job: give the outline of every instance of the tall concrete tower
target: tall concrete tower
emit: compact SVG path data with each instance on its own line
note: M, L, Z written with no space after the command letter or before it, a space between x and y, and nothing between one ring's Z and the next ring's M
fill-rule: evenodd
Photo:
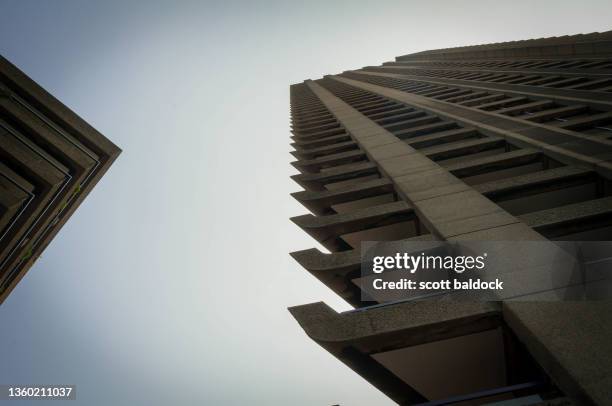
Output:
M360 276L360 242L369 240L444 241L612 241L612 32L607 32L426 51L397 57L395 61L291 85L292 143L298 175L292 177L304 190L292 195L312 213L291 219L330 252L309 249L291 254L302 266L356 309L339 314L322 302L298 306L289 309L309 337L399 404L460 405L507 404L612 405L612 308L609 302L508 302L401 301L390 303L363 300L357 280Z

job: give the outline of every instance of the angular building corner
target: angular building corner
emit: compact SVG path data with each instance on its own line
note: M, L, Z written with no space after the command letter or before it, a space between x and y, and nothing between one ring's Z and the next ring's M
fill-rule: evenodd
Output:
M291 254L298 263L356 309L339 314L322 302L289 308L308 336L400 405L491 404L612 405L612 307L610 302L483 302L407 301L392 303L364 302L355 280L360 277L360 242L370 240L473 241L608 241L612 240L612 31L607 32L435 50L396 57L396 61L290 85L293 166L301 173L291 177L305 190L291 194L312 213L291 220L331 252L308 249Z
M108 169L121 152L119 148L8 61L0 56L0 260L0 304L4 301L46 247Z

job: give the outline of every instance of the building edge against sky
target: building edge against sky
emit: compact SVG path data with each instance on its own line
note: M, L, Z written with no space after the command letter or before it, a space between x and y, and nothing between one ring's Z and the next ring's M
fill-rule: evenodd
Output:
M0 153L0 289L0 303L3 302L47 246L120 154L120 149L8 61L0 56L0 130L1 134Z
M449 302L419 301L383 304L374 300L364 301L355 280L360 277L360 242L370 240L408 240L435 244L441 241L612 241L612 30L608 32L433 50L397 57L395 61L291 85L293 163L300 173L292 177L304 190L292 195L312 213L291 220L329 250L308 249L291 254L302 266L356 309L339 314L321 302L289 308L308 336L399 404L415 404L436 400L484 404L513 399L518 404L612 404L612 337L612 314L609 302Z

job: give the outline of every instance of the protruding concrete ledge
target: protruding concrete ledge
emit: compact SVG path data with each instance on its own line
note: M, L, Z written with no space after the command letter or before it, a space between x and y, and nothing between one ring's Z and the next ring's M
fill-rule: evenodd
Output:
M549 120L553 118L562 118L569 115L579 114L588 110L588 107L585 105L570 105L551 110L544 111L530 115L529 117L523 118L528 121L540 122Z
M612 112L607 112L575 119L570 119L567 121L560 124L559 127L560 128L571 130L578 130L590 127L595 126L608 121L612 119Z
M304 250L290 253L290 255L303 267L342 298L354 307L361 307L365 305L361 300L361 292L358 287L350 282L353 278L359 277L360 272L361 260L361 256L358 250L350 250L338 252L330 254L325 254L315 248Z
M419 149L430 147L444 143L476 138L483 137L477 131L476 129L468 127L469 128L461 128L451 129L425 136L423 136L413 139L406 140L407 143L414 148Z
M361 301L362 297L361 290L351 281L361 275L361 251L357 249L326 254L315 248L291 253L291 255L299 264L350 304L355 307L363 307L372 303ZM433 235L427 234L402 240L398 243L407 242L431 242L431 248L439 247L441 243L437 241ZM421 243L419 247L421 251L428 248Z
M358 145L352 140L342 142L334 143L332 144L306 150L301 149L296 151L291 152L296 158L301 159L313 159L329 155L353 150L358 149Z
M468 89L454 89L456 90L446 93L447 94L437 96L437 99L442 100L446 100L458 98L472 93L472 91Z
M455 123L456 122L437 119L438 120L433 120L431 124L426 124L409 128L395 133L398 138L405 140L419 136L440 132L441 131L454 129L459 126Z
M322 302L292 307L288 309L308 335L320 344L341 345L363 343L368 345L368 354L422 344L486 330L499 326L501 321L501 304L492 302L412 301L366 308L343 313L337 313ZM380 337L381 341L375 342L372 337ZM383 341L384 336L389 338Z
M338 126L338 128L334 128L314 133L311 133L307 135L302 135L296 134L291 137L296 141L309 141L316 140L328 137L335 135L343 134L346 130Z
M337 204L362 199L368 197L389 193L394 191L393 182L386 178L380 178L366 181L339 189L319 191L304 191L292 193L292 196L312 212L321 215L334 213L331 206Z
M463 106L469 107L481 105L483 103L491 102L495 102L504 99L505 95L503 93L499 94L490 94L486 91L483 96L475 98L471 98L463 102L458 103Z
M507 142L502 138L496 137L484 137L480 138L472 139L439 145L431 147L422 150L420 151L434 161L448 159L464 155L476 153L503 147Z
M596 181L596 175L594 171L577 167L567 166L545 170L527 174L480 184L474 187L477 191L498 202L504 200L512 199L542 193L554 191L573 186L576 186Z
M393 116L400 113L407 113L415 110L413 108L401 105L398 104L396 108L394 108L377 113L373 114L370 114L369 117L372 120L378 120L383 119L387 117Z
M406 108L404 114L396 114L390 117L384 118L373 118L371 115L369 118L377 122L379 125L384 126L396 123L403 122L425 116L426 113L419 111L415 111L415 109L410 108Z
M375 109L372 109L367 112L370 118L373 120L375 116L379 115L380 114L387 113L398 110L399 109L403 109L410 108L402 104L395 102L396 103L389 104L382 107L379 107Z
M299 122L311 120L313 116L315 120L322 116L329 116L327 109L319 103L317 103L316 106L312 104L307 104L300 107L295 108L292 106L290 110L294 119Z
M301 136L307 136L321 133L330 130L340 128L338 121L334 120L330 123L324 124L319 124L306 127L299 128L295 128L293 131L294 134Z
M517 115L528 111L533 112L550 108L556 104L552 101L548 100L537 100L530 103L522 104L519 106L508 107L500 110L494 112L498 114Z
M332 136L325 138L312 141L298 142L294 142L289 144L300 151L307 151L313 149L319 148L323 146L335 144L336 143L349 141L352 139L348 133Z
M522 149L491 156L475 159L471 161L452 164L444 167L450 172L456 176L461 177L467 177L517 166L525 165L539 161L543 157L540 151L528 149Z
M450 103L462 103L462 102L478 98L484 97L489 94L489 92L483 91L473 91L470 89L465 89L471 93L468 93L468 94L450 98L443 100Z
M506 107L527 102L529 99L523 96L517 96L501 100L483 104L479 105L478 108L479 109L487 111L493 111L497 113L499 111L503 111Z
M402 121L385 124L379 123L382 127L386 129L395 133L396 131L418 127L421 127L425 125L434 123L440 121L438 117L429 115L422 111L419 111L414 113L415 118L407 119Z
M338 123L337 122L334 117L330 114L328 117L323 118L319 120L315 120L310 122L302 123L296 123L291 125L292 128L298 131L303 130L307 130L316 127L320 125L326 125L334 123Z
M323 168L345 164L363 160L367 157L364 152L360 150L356 150L354 151L349 151L328 155L310 160L295 161L290 163L297 169L304 173L318 173Z
M334 119L332 115L325 109L315 112L311 114L304 115L302 119L296 116L292 116L291 123L295 126L305 126L312 125L325 120Z
M292 179L307 190L324 190L324 185L330 183L337 182L373 174L377 174L378 170L376 165L370 162L364 161L366 162L358 162L353 164L343 165L339 167L330 169L326 171L314 174L308 173L290 176Z
M373 95L369 95L371 96L360 98L359 97L359 101L355 104L355 106L360 107L378 103L385 101L385 99L379 96Z
M433 92L429 92L421 93L424 95L428 97L433 97L438 98L446 96L451 97L456 94L462 92L464 92L464 90L455 88L445 87L445 88L432 91Z
M382 99L373 102L361 105L362 104L356 104L355 107L357 109L363 114L367 114L371 112L376 112L380 109L390 107L396 105L396 102L387 100L388 101L381 101Z
M341 235L411 220L415 218L414 211L411 205L403 201L399 201L390 203L369 207L351 212L318 217L309 214L290 218L292 221L327 248L333 251L339 251L353 248L340 238Z
M501 306L495 303L465 302L407 302L338 314L322 302L288 308L308 336L399 404L411 404L427 401L423 396L375 360L371 355L380 352L398 349L490 330L501 326Z
M518 217L524 222L539 232L551 238L574 233L608 225L612 225L612 197L606 197L587 201L526 214Z

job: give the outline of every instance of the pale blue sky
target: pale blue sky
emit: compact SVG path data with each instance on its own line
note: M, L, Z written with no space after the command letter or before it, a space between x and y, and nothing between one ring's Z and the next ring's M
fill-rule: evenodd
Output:
M516 1L508 2L478 1L266 2L23 0L0 0L0 52L122 148L122 155L0 309L0 384L77 384L79 405L356 405L391 404L382 394L311 341L286 311L287 306L323 300L340 311L349 307L289 258L288 252L312 247L314 242L287 218L307 212L288 195L300 188L288 178L294 172L289 163L289 84L353 68L381 63L399 55L425 49L556 35L609 30L610 1Z

